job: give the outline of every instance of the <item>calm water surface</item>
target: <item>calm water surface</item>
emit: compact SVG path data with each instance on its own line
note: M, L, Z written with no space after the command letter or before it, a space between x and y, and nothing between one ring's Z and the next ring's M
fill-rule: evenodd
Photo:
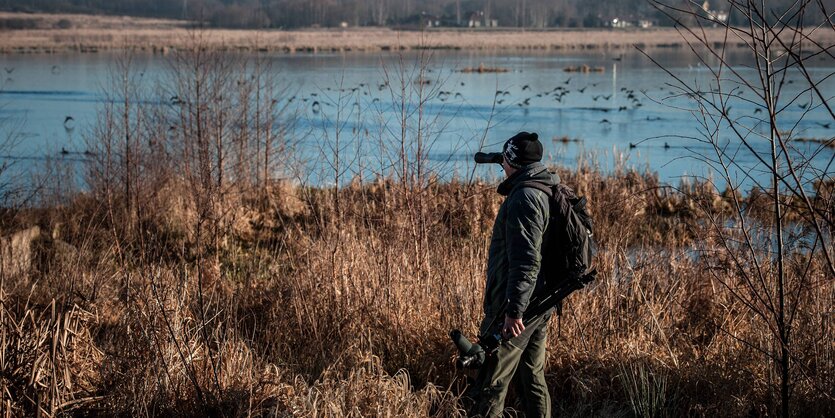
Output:
M481 147L496 150L506 138L522 130L538 132L545 145L548 161L574 167L580 161L591 161L610 171L617 161L658 172L662 180L676 184L682 175L714 176L702 157L714 158L710 146L694 138L703 138L706 132L692 112L695 102L666 85L673 79L638 52L564 52L496 54L461 52L433 52L429 65L429 90L435 93L425 106L426 136L430 141L429 157L433 169L445 177L468 176L474 171L470 156ZM278 98L296 115L296 127L291 136L300 159L307 161L305 182L328 183L320 174L327 166L326 144L334 139L339 125L345 161L351 161L347 179L364 166L369 173L380 170L379 138L396 138L400 131L398 108L389 89L379 87L398 70L395 58L379 54L352 54L344 55L278 55L268 57L286 94ZM12 149L3 151L2 160L15 162L15 170L37 170L45 158L81 165L86 149L84 137L93 126L102 107L102 92L116 58L116 54L60 54L56 55L0 55L3 81L0 85L0 117L5 131L14 130L22 140ZM801 92L799 74L790 74L784 97L801 96L786 108L780 120L782 131L793 129L795 137L826 139L835 137L835 124L816 98ZM709 91L711 75L687 50L658 50L651 55L676 75ZM168 75L168 57L142 54L135 59L147 86L152 86ZM796 145L807 155L814 155L809 173L832 173L833 149L809 143ZM741 182L768 181L767 175L753 169L756 160L747 150L740 152L734 172ZM815 60L811 70L828 98L835 92L834 61ZM752 103L735 99L730 113L752 126L752 117L761 117ZM456 70L480 65L507 68L510 72L494 74L465 74ZM744 77L756 77L756 71L744 68L744 56L741 50L730 57ZM604 72L568 73L562 69L583 64L604 67ZM413 67L417 56L412 52L404 56L408 78L417 79ZM476 167L475 176L490 178L499 174L499 167ZM724 129L717 136L733 151L740 144ZM754 151L765 154L770 150L767 141L759 140ZM554 92L567 92L557 101ZM767 128L755 127L752 136Z

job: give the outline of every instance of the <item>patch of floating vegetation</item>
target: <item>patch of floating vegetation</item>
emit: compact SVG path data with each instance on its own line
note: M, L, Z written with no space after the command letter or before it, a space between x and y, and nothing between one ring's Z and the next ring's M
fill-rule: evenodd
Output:
M477 67L467 67L458 71L464 73L504 73L509 72L509 69L501 67L487 67L482 63Z
M566 72L579 72L583 73L598 72L605 72L605 67L601 66L597 66L593 67L585 64L578 66L569 66L562 69Z
M835 148L835 137L827 138L804 138L795 138L794 141L797 142L805 142L821 144L827 147L831 148Z
M577 143L582 142L582 139L578 138L571 138L567 136L563 136L561 137L553 137L552 140L555 143L559 142L564 144L571 143Z

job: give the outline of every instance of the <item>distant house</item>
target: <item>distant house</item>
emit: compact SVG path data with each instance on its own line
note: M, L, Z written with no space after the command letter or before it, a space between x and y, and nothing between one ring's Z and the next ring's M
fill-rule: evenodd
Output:
M613 28L625 28L633 26L633 23L625 19L621 19L616 17L617 18L613 18L610 22L610 26Z
M498 27L498 19L486 19L483 11L478 11L470 14L467 20L467 27L473 28L484 27Z
M425 12L420 12L404 17L396 22L395 27L415 30L439 27L444 25L444 22L441 17Z
M719 24L723 24L727 23L728 17L728 13L724 11L711 10L708 0L705 0L702 6L703 10L711 20Z
M607 22L607 26L614 28L624 28L637 27L643 29L647 29L655 26L655 21L648 19L631 17L629 18L625 18L615 17Z
M475 28L480 27L482 26L482 22L484 19L484 15L483 11L480 11L476 12L472 12L468 18L468 22L467 26L471 28Z
M429 14L425 12L421 12L421 22L423 27L428 28L436 27L440 27L442 19L438 16Z

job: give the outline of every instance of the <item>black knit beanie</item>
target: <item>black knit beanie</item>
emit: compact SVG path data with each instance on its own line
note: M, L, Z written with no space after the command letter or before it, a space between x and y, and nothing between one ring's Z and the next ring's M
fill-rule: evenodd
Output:
M518 169L532 163L541 161L543 154L543 145L538 139L537 133L520 132L507 140L504 145L502 153L504 157L508 162L510 166Z

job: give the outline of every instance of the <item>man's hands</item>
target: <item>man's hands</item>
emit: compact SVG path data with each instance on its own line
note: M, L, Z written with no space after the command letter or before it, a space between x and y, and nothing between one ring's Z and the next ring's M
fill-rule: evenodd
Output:
M509 339L517 336L523 332L525 328L523 324L521 319L513 318L506 316L503 326L501 330L502 335L505 339Z

